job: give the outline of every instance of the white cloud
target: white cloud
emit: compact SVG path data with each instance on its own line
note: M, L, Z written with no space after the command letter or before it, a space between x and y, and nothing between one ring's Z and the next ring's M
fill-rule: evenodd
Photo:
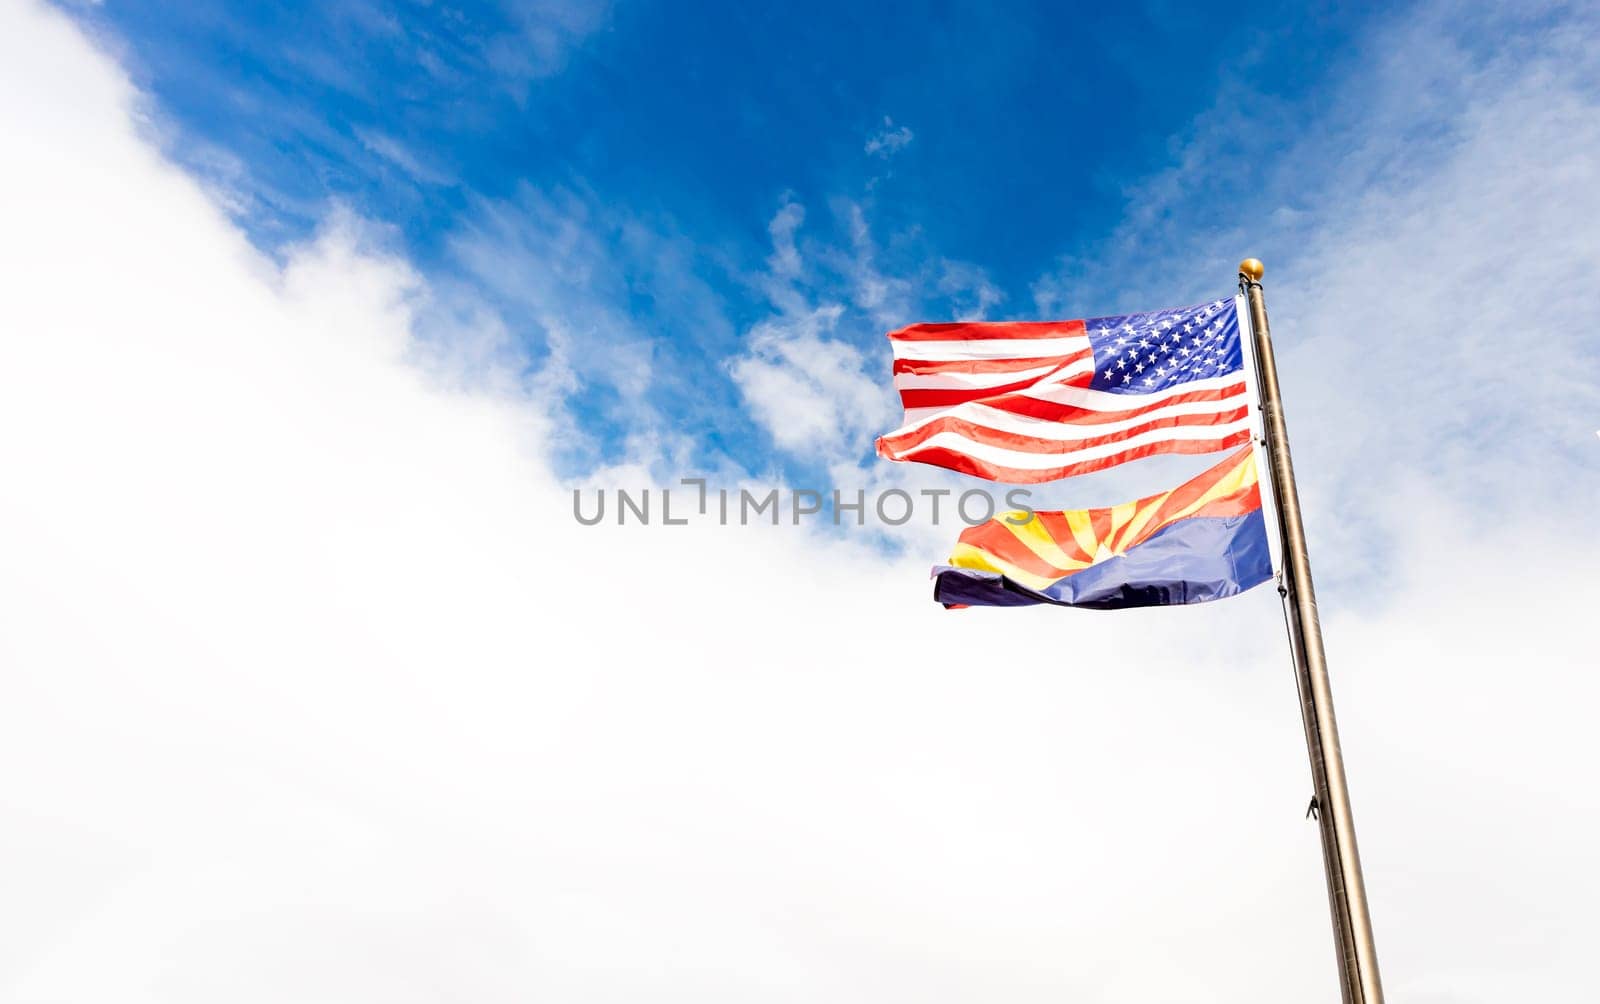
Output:
M794 279L800 276L802 265L796 242L796 233L805 220L804 206L792 199L786 199L769 224L769 231L773 244L773 253L769 259L769 266L775 275L784 279Z
M1005 295L990 279L983 269L970 263L947 258L943 263L937 285L940 292L951 299L958 320L984 320L991 309L1004 301Z
M871 234L859 205L847 202L840 213L851 246L848 251L827 243L807 248L821 268L808 268L796 236L807 215L803 204L787 197L768 224L774 250L767 260L767 273L754 277L751 284L763 291L776 310L749 330L741 353L725 363L751 414L779 448L800 457L854 465L866 444L893 423L892 397L879 376L868 372L868 356L836 331L847 308L828 294L836 293L878 323L891 314L905 315L906 280L884 276L875 266Z
M874 438L900 424L898 401L882 370L887 354L881 335L932 309L932 316L981 317L1005 297L980 266L949 258L913 262L908 273L880 263L880 250L862 201L835 199L832 206L833 237L799 243L796 235L807 214L803 205L787 196L768 226L773 245L765 274L752 278L748 284L763 291L775 309L771 317L752 326L741 353L725 363L751 413L781 449L798 458L822 462L852 486L874 485L914 490L949 482L944 472L918 471L863 461ZM860 348L861 329L867 329L879 351ZM912 235L892 235L890 245ZM933 309L934 293L943 303Z
M625 400L644 407L643 397L652 380L652 347L647 336L615 302L626 298L627 278L607 252L606 239L618 228L614 221L597 219L596 207L580 193L564 189L546 192L524 186L513 201L481 203L449 241L453 256L481 288L560 345L583 344L585 351L572 353L563 360L575 374L613 386Z
M885 115L882 128L867 139L863 151L869 155L888 159L906 147L914 140L914 134L911 129L905 126L895 126L891 117Z
M889 427L896 417L888 405L881 379L866 373L862 354L847 342L828 337L842 312L837 305L818 308L803 315L761 322L749 335L747 352L729 363L729 371L751 411L780 448L803 457L835 459L857 455L866 440Z
M923 557L904 562L806 533L575 527L567 493L542 460L546 406L504 371L461 373L417 327L436 292L356 221L336 220L280 267L254 251L202 191L139 138L129 85L55 13L10 3L0 33L0 117L13 152L0 162L0 472L0 890L0 998L11 1000L752 1000L1273 1001L1330 998L1331 968L1314 830L1298 818L1308 784L1272 596L1265 591L1209 608L1110 615L1049 611L943 613L926 600ZM1324 607L1390 995L1411 1001L1584 1000L1597 880L1585 863L1600 831L1587 762L1594 534L1512 519L1482 532L1421 482L1399 511L1400 578L1382 608Z
M1415 479L1462 499L1487 522L1509 512L1559 521L1599 493L1588 432L1600 410L1600 342L1584 319L1593 312L1594 276L1600 275L1600 235L1573 221L1600 216L1600 98L1595 90L1594 15L1586 10L1467 9L1444 3L1394 16L1317 102L1333 110L1312 129L1302 119L1286 149L1249 146L1304 110L1271 109L1266 122L1237 123L1257 102L1230 92L1180 149L1174 169L1133 189L1129 220L1094 256L1096 277L1069 266L1035 286L1041 310L1073 316L1215 296L1245 254L1262 256L1286 403L1316 539L1327 542L1322 566L1355 588L1374 568L1373 533L1384 534L1394 485Z
M528 2L505 5L505 13L514 24L515 30L496 35L483 42L484 54L490 66L517 83L519 90L528 82L552 77L564 70L572 55L593 35L603 29L610 15L611 3L607 0L532 0Z
M374 130L357 128L356 137L364 148L403 171L418 182L432 186L445 186L453 184L454 178L444 171L426 162L415 152L394 138Z
M829 254L840 276L848 282L853 304L868 315L879 329L901 326L910 313L915 294L911 281L905 277L886 274L877 263L878 253L865 212L859 202L847 201L840 206L840 214L850 241L849 255Z

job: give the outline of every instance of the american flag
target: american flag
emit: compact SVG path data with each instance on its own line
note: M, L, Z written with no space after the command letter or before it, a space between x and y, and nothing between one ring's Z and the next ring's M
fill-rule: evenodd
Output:
M1250 438L1237 306L1232 297L1198 305L1143 313L1058 322L979 322L913 325L891 333L895 384L906 410L903 426L877 440L878 453L888 459L928 463L995 481L1039 483L1099 470L1158 453L1203 454L1242 445Z

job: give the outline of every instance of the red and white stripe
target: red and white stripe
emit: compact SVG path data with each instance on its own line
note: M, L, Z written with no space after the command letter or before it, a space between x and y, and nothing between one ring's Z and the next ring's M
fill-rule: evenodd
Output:
M1159 453L1201 454L1239 446L1251 439L1244 374L1189 381L1151 394L1122 394L1090 389L1095 363L1083 320L1057 322L918 324L891 333L895 383L906 411L903 427L878 439L877 452L887 459L928 463L991 480L1018 483L1040 483L1099 470Z

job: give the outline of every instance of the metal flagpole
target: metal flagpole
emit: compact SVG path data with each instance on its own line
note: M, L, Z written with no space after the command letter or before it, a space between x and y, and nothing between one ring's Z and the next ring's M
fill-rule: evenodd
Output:
M1247 299L1263 422L1285 567L1280 589L1285 599L1315 795L1312 806L1320 827L1331 913L1342 979L1342 998L1345 1004L1383 1004L1383 994L1336 724L1300 508L1296 488L1261 283L1264 265L1253 257L1239 264L1239 281Z

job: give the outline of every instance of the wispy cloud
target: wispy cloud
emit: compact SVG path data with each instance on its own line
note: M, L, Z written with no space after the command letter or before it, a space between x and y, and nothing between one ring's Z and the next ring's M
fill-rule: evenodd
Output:
M535 2L507 4L504 9L515 30L498 34L484 43L484 52L489 64L508 79L522 82L533 81L554 75L564 69L570 56L587 38L603 28L609 18L612 4L607 0L535 0Z
M787 198L768 224L768 231L772 241L772 253L769 259L769 268L775 276L783 280L793 280L800 278L802 265L796 242L796 233L805 220L804 206L792 199Z
M951 300L955 320L985 320L990 310L1006 300L1004 292L993 282L984 270L970 263L951 259L942 262L937 284L938 291Z
M1569 510L1579 497L1599 492L1589 431L1600 411L1600 353L1586 317L1600 265L1600 239L1573 220L1600 216L1600 65L1585 40L1594 34L1593 16L1576 8L1491 12L1438 4L1393 17L1318 103L1327 113L1310 121L1305 108L1266 107L1264 122L1251 119L1261 103L1232 88L1177 149L1173 169L1131 190L1129 221L1104 245L1070 261L1033 287L1042 311L1071 314L1082 305L1145 307L1214 295L1247 253L1266 259L1269 302L1303 482L1315 505L1313 525L1330 571L1366 577L1389 548L1372 544L1400 482L1415 481L1466 499L1485 516L1532 508ZM1276 123L1300 121L1287 145L1278 146Z
M834 200L820 227L805 240L800 228L807 219L806 208L789 196L773 215L768 227L772 245L765 271L749 281L770 303L772 314L751 326L738 354L725 363L747 409L776 445L798 463L846 465L857 482L875 480L880 472L869 472L872 438L891 428L897 417L894 395L886 377L887 355L883 332L917 320L924 310L937 317L983 312L1003 297L984 271L973 264L947 259L928 261L915 251L886 264L863 202L846 198Z
M445 186L454 183L451 175L422 159L419 154L395 139L375 130L358 128L356 134L363 147L392 164L420 183L433 186Z
M882 128L869 137L864 146L864 152L872 156L888 159L911 144L914 138L914 133L909 127L895 125L891 117L884 116Z
M752 412L779 448L814 461L825 458L858 455L862 440L886 429L894 416L885 399L881 379L865 370L862 354L849 343L830 337L842 309L834 305L817 308L804 315L763 322L750 331L747 352L729 363L730 372Z
M522 186L510 199L476 200L456 225L448 241L452 283L486 300L504 317L536 360L551 356L566 372L567 468L577 472L625 457L648 467L676 461L720 469L748 458L744 436L726 431L737 413L737 393L719 362L735 345L736 333L722 289L739 270L716 249L698 246L669 216L647 216L602 199L584 186ZM786 231L799 225L799 205L793 222L774 221L775 275L800 262L781 260Z

